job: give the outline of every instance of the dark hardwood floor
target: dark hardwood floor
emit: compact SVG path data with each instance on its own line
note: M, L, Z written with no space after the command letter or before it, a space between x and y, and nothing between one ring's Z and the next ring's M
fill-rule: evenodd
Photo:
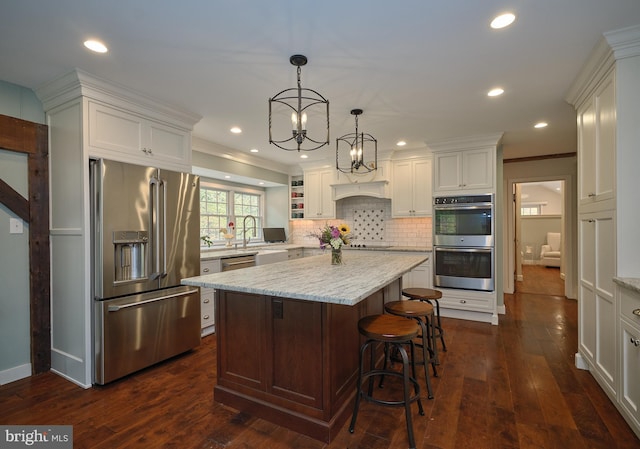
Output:
M564 281L560 276L560 268L554 267L547 267L539 265L523 265L522 268L523 281L515 282L516 291L520 293L530 293L553 296L564 296Z
M423 399L426 415L413 414L417 448L530 449L589 449L640 448L640 442L588 372L577 370L573 364L577 343L577 302L562 297L518 292L505 298L507 313L500 317L500 326L444 318L448 352L441 354L440 376L433 379L435 400ZM47 373L0 387L0 424L74 425L74 448L220 448L372 449L407 448L403 409L382 407L366 403L362 405L354 434L348 433L348 421L332 443L328 445L271 423L234 410L214 402L212 388L215 382L216 350L214 337L207 337L196 350L106 386L84 390L54 374ZM384 388L394 390L391 381Z

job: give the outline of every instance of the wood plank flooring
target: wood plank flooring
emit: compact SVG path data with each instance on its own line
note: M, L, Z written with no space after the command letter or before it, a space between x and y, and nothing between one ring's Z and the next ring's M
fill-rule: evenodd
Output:
M640 442L588 372L577 370L573 361L577 346L577 303L562 297L525 293L506 296L507 315L500 316L500 326L444 318L448 352L442 353L438 378L433 378L435 400L423 399L425 416L413 414L417 447L423 449L471 448L476 449L589 449L640 448ZM0 387L0 424L72 424L74 432L74 448L200 448L391 449L408 447L403 409L382 407L366 403L362 404L354 435L348 432L348 421L329 445L214 402L212 388L215 382L216 347L214 338L209 337L195 350L106 386L84 390L54 374L47 373ZM394 391L390 379L384 388Z

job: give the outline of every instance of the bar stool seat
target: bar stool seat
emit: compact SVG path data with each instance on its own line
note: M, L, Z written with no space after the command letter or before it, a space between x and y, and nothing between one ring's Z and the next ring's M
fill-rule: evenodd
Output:
M436 311L435 312L436 323L434 326L435 333L434 338L435 340L440 339L442 345L442 349L445 353L447 350L444 338L444 331L441 324L440 307L438 300L442 298L442 292L438 290L427 288L406 288L402 290L402 295L413 300L419 300L433 304L432 301L435 302ZM436 361L439 365L438 353L437 348L434 347Z
M434 378L438 376L434 349L436 342L434 338L434 306L426 302L402 300L390 302L385 304L385 311L390 314L406 318L414 319L419 325L421 329L421 335L422 343L418 345L423 349L423 359L418 363L422 363L424 367L427 390L429 399L433 399L433 393L429 373L428 364L432 365Z
M403 406L405 410L406 422L410 449L415 449L415 441L412 422L411 409L411 403L417 402L420 415L425 415L420 398L420 388L416 378L414 358L414 345L413 340L419 335L420 327L416 321L392 315L383 314L363 317L358 321L358 328L361 335L368 338L360 348L358 380L355 404L349 431L353 434L361 399L384 406ZM373 398L373 376L395 376L403 379L403 399L396 401ZM378 343L383 343L396 349L401 357L403 365L402 372L375 368L376 359L375 354L375 348ZM364 354L370 347L370 369L364 372ZM367 393L363 388L363 382L369 378L369 385ZM411 357L410 361L404 346L410 345L411 351ZM410 385L414 386L414 392L411 396ZM408 374L411 367L412 375Z

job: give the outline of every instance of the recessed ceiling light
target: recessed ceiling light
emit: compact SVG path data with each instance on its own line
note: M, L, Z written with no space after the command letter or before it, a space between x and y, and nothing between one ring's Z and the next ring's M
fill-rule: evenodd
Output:
M229 179L232 177L229 175L225 175L224 177L225 179Z
M399 146L404 146L406 145L406 141L401 140L397 142L396 145Z
M237 134L241 133L242 132L241 128L237 127L232 127L230 130L232 133Z
M540 122L536 124L535 123L534 127L540 129L540 128L544 128L548 126L548 123L544 122Z
M102 42L95 40L88 40L84 42L84 46L92 51L96 52L97 53L105 53L109 50L108 49Z
M259 151L260 150L254 148L249 151L253 153L258 153Z
M506 13L498 16L493 19L490 24L491 28L495 29L499 29L504 28L512 24L515 20L515 15L511 13Z
M264 185L265 183L261 181L260 180L259 185Z
M308 158L308 155L304 154L303 154L299 156L301 157L300 158L304 159Z
M498 96L504 93L504 90L501 88L494 88L487 93L488 96L493 97Z

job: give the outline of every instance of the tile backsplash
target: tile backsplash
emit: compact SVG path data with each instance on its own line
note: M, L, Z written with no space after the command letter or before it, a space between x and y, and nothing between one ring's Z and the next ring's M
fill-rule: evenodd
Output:
M344 198L336 203L336 213L337 219L305 220L294 220L290 221L289 243L311 245L317 244L317 240L309 234L315 233L327 223L337 225L342 223L350 225L353 243L368 244L388 244L392 246L425 247L432 247L432 224L431 217L403 218L391 218L391 200L362 196Z

